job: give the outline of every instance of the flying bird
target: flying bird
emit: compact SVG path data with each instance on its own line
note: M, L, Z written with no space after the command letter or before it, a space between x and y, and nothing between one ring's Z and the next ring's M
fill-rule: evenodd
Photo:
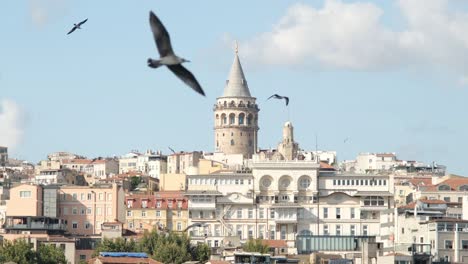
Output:
M283 96L277 95L279 94L275 94L271 96L266 100L268 100L272 98L279 99L284 99L287 107L289 103L289 97Z
M74 24L74 27L66 34L68 35L75 31L77 29L81 29L81 25L82 25L87 22L88 19L86 19L82 21L77 24Z
M189 61L176 55L175 54L172 48L169 34L162 23L154 13L150 10L150 25L160 56L159 60L155 60L150 58L147 61L149 67L153 68L157 68L163 65L167 66L172 72L186 84L197 92L204 96L206 96L202 88L192 73L182 66L182 63Z
M346 143L349 139L349 137L345 138L343 142Z

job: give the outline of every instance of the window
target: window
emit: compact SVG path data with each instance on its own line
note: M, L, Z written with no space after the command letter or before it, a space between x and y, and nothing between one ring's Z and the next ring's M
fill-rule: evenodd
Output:
M351 225L350 228L350 235L353 236L355 235L355 225Z
M341 213L340 208L336 208L336 219L341 219Z
M89 215L92 214L92 210L91 207L87 207L87 212L85 213Z
M89 222L85 222L85 229L90 229L91 228L91 224Z
M63 215L68 215L68 209L69 208L65 207L63 209Z
M149 202L146 200L142 200L142 208L147 208L147 203Z
M77 195L78 194L74 193L72 195L74 201L78 200L77 199Z
M364 198L364 206L384 206L385 202L384 203L384 198L379 196L368 196Z
M237 217L238 219L242 219L242 209L239 208L237 211Z
M230 144L231 146L235 145L234 141L235 140L231 139Z
M368 225L363 225L363 236L367 236L368 234Z
M450 191L451 190L450 186L446 185L440 185L438 188L439 191Z
M146 217L147 216L147 212L144 210L142 210L141 213L141 217Z
M328 218L328 208L323 208L323 218Z
M177 207L180 208L182 208L182 201L178 201L177 203Z
M110 192L107 196L107 200L110 201L112 201L112 195Z
M132 211L127 211L127 217L132 217L133 215Z
M173 206L173 201L168 201L168 208L172 208Z
M274 209L270 209L270 218L273 219L275 218L275 213Z
M156 212L156 216L159 217L161 216L161 211L157 210Z
M450 197L445 197L443 198L445 202L450 202Z
M178 218L182 217L181 211L179 211L181 210L177 211L177 216Z
M281 225L280 234L280 239L285 240L286 238L286 230L287 226L285 225Z
M84 200L85 199L85 195L86 194L82 193L80 195L80 200Z
M77 229L78 227L78 223L74 221L73 223L72 221L72 227L73 229Z
M177 222L176 229L177 227L177 231L181 231L182 229L182 223L181 222Z
M99 193L99 200L103 200L104 198L104 197L103 193Z
M462 249L466 249L464 250L468 249L468 240L462 240Z
M445 240L445 249L453 249L453 241L451 240Z
M86 255L81 255L79 256L80 262L81 260L85 261L86 259Z
M329 235L328 225L324 224L326 225L323 225L323 235Z
M86 211L86 208L84 207L82 207L80 211L81 216L82 215L85 215Z
M259 218L262 219L264 218L264 208L260 208L258 209L259 211Z
M251 219L253 218L253 209L249 208L248 211L248 218Z
M309 177L303 177L302 179L301 177L300 184L299 182L301 188L305 189L309 187L311 183L311 181Z
M129 224L129 228L132 229L134 228L134 226L133 222L130 222Z
M341 236L341 225L336 225L336 234L337 236Z
M31 191L20 191L20 197L23 198L30 198L31 196Z
M72 213L73 215L77 215L78 213L78 209L75 207L72 208Z
M161 207L161 201L157 201L157 203L156 207L159 208Z
M355 208L350 208L350 218L353 219L355 218Z

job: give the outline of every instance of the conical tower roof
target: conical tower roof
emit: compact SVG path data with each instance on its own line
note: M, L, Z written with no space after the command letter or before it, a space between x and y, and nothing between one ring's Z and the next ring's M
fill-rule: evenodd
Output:
M226 81L226 85L222 97L251 97L251 96L242 68L241 64L239 59L237 49L236 51L234 61L231 68L228 80Z

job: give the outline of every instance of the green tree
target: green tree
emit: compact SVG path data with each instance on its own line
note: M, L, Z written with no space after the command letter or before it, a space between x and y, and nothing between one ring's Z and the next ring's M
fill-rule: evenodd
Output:
M32 251L32 246L23 239L18 239L13 241L5 240L0 248L0 263L11 261L20 264L36 263L36 254Z
M139 248L136 242L132 239L130 241L126 241L122 238L111 239L105 238L98 243L92 256L94 257L99 255L99 252L133 252L138 251Z
M56 264L58 263L63 264L67 264L67 261L63 250L59 248L52 244L48 245L44 244L40 244L38 249L37 252L37 263L40 264Z
M136 176L132 176L130 179L131 186L131 190L134 190L138 185L139 184L141 183L141 177Z
M268 245L265 244L262 239L250 239L244 244L243 249L246 252L258 252L264 254L269 252L269 248Z
M207 244L203 243L199 244L198 243L196 247L193 247L192 254L192 259L195 260L205 263L207 260L209 260L211 254L211 250L209 246Z
M24 239L18 239L13 241L6 240L0 248L0 263L11 261L20 264L28 264L32 263L43 264L66 264L67 262L66 258L63 251L54 245L39 244L37 251L33 250L31 245Z

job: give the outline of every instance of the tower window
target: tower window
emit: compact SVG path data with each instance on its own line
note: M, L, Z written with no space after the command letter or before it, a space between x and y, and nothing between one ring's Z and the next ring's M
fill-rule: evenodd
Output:
M234 144L234 140L232 139L230 143L231 143L231 146L235 145Z
M249 140L248 144L249 142L249 146L252 146L252 140Z
M234 134L235 133L231 132L231 136L234 136Z
M245 114L241 113L238 118L239 118L239 125L243 125L244 124Z
M251 125L252 121L252 116L250 113L247 118L247 125Z
M230 114L229 117L229 124L232 125L235 123L235 115L234 114Z

